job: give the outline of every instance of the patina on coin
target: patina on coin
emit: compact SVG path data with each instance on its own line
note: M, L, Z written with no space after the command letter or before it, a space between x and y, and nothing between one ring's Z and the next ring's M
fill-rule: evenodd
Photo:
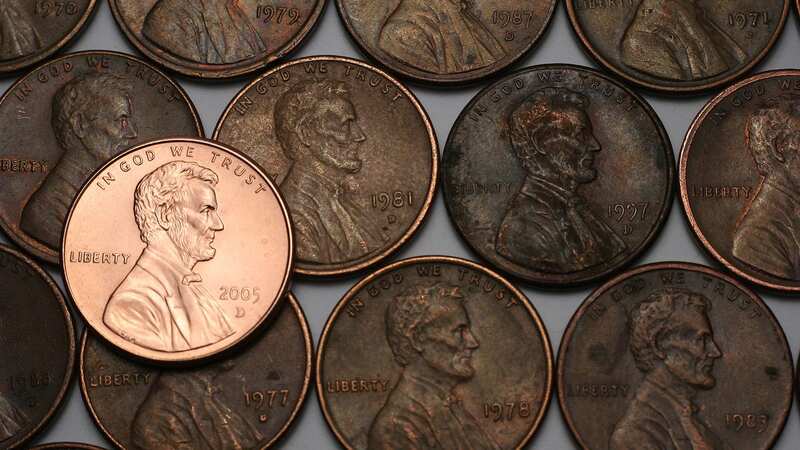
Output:
M756 75L733 86L718 95L706 105L690 127L683 145L679 163L681 199L691 227L704 247L719 261L738 275L763 286L788 292L800 292L800 162L800 71L775 71Z
M110 440L120 449L197 449L216 450L269 448L285 433L300 410L306 396L310 382L313 349L308 325L297 300L290 294L267 331L234 355L207 365L185 369L163 370L124 358L92 334L84 334L81 349L81 386L84 399L95 421Z
M103 51L92 51L66 55L37 68L14 84L0 100L0 185L0 224L7 235L28 252L51 263L58 263L63 226L70 206L79 190L95 170L129 146L168 136L203 136L202 126L193 104L180 86L151 65L125 54Z
M236 345L262 324L282 299L291 272L293 244L288 213L275 187L259 167L237 151L223 145L199 139L177 138L151 142L131 149L112 159L83 187L71 209L65 226L62 259L65 283L76 306L88 325L119 349L145 359L162 362L187 362L209 357Z
M543 65L513 73L484 89L467 105L452 128L443 156L443 186L448 212L463 237L479 255L503 270L537 284L566 285L581 283L604 277L630 262L652 242L669 213L674 182L674 159L669 138L656 114L644 99L611 78L588 68L565 65Z
M104 450L103 448L87 444L82 443L64 442L59 443L53 443L45 444L38 446L32 447L28 450Z
M419 81L446 84L473 82L502 70L520 59L540 38L548 26L556 5L556 0L513 0L476 2L472 0L396 0L385 1L353 0L336 0L339 14L350 34L364 51L395 72Z
M1 0L0 5L0 75L19 70L41 62L68 44L85 27L95 8L97 0L69 0L61 1L39 0Z
M299 59L275 68L254 81L235 97L222 116L213 135L215 139L239 149L258 162L279 186L292 215L296 244L296 272L308 275L336 275L360 270L386 257L410 239L427 215L436 189L438 165L438 146L430 120L421 105L410 91L385 73L364 63L347 58L322 56Z
M664 93L690 93L713 88L726 84L744 74L760 62L777 41L788 15L790 0L621 0L615 1L565 0L572 25L589 54L605 68L637 85Z
M143 53L163 66L188 76L214 79L235 77L256 71L289 53L305 39L317 22L325 4L325 0L293 0L281 2L269 2L254 0L109 0L114 17L127 38Z
M317 356L317 391L325 418L344 448L361 450L462 449L521 449L533 436L549 404L552 378L552 356L547 333L536 311L522 293L494 272L466 260L439 256L407 259L385 267L365 278L352 288L337 305L323 331Z
M44 426L58 408L69 386L73 370L75 357L75 334L71 318L63 296L54 282L39 266L16 250L0 245L0 450L19 448Z
M792 402L793 362L783 330L770 310L759 297L735 280L704 266L680 263L661 263L640 267L619 276L599 288L585 301L569 323L559 350L558 393L562 411L578 443L583 449L602 450L663 449L765 450L771 448L782 430Z

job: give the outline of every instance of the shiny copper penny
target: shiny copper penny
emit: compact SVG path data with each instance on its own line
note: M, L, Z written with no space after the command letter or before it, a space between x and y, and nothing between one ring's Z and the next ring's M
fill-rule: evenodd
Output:
M544 285L573 285L605 277L626 265L643 252L656 237L671 208L674 179L674 158L669 138L655 112L644 99L620 83L592 69L568 65L539 65L509 75L478 93L464 109L451 130L443 157L443 189L449 214L464 239L482 257L503 270L525 280Z
M729 88L710 101L693 121L684 142L679 163L681 199L691 227L706 250L717 260L738 275L762 286L787 292L800 292L800 187L800 95L796 94L800 81L800 71L774 71L756 75Z
M236 96L223 114L214 133L214 138L241 150L261 165L279 186L292 215L296 244L296 271L302 274L319 276L344 274L365 268L385 258L410 239L428 213L436 189L438 165L438 145L430 120L413 93L387 74L365 63L347 58L323 56L304 58L283 64L254 81Z
M623 0L617 1L567 0L566 5L573 27L588 53L600 64L615 74L642 87L666 93L695 93L727 84L746 73L762 60L778 39L788 15L790 0Z
M213 79L236 77L256 71L291 52L307 37L319 18L325 4L325 0L294 0L278 3L253 0L205 0L201 2L194 0L109 0L114 17L125 35L138 50L165 67L188 76Z
M232 148L202 139L176 138L147 143L121 153L96 173L80 192L66 221L62 255L65 283L76 306L88 325L114 346L143 359L162 362L187 362L209 357L235 346L259 327L276 308L285 291L292 266L293 244L288 213L275 187L258 166Z
M39 0L3 0L0 5L0 75L20 70L41 62L68 44L86 26L96 6L97 0L73 0L61 1Z
M681 263L660 263L640 267L614 278L591 294L570 321L560 346L558 364L558 395L563 415L581 448L596 450L667 449L764 450L771 448L782 431L791 406L793 385L793 361L783 330L770 310L757 295L732 278L700 265Z
M104 450L103 448L87 444L79 443L65 442L60 443L51 443L33 447L28 450Z
M502 70L523 57L538 41L546 30L556 6L556 0L516 0L475 2L470 0L396 0L381 2L361 0L336 0L339 14L352 37L366 53L395 72L418 81L441 84L453 84L473 82Z
M400 450L423 449L520 449L534 436L549 403L552 378L552 356L547 333L536 311L524 295L496 273L469 261L448 257L432 256L406 259L385 267L370 275L351 288L335 308L324 329L317 354L317 391L325 418L340 443L347 449L385 449Z
M254 337L254 341L223 360L187 369L162 370L124 358L92 334L84 334L81 349L81 386L84 399L97 425L117 447L123 449L264 449L272 447L285 433L303 406L310 382L313 349L308 325L299 304L291 293L264 334Z
M203 136L202 125L193 104L180 86L154 67L129 55L104 51L91 51L66 55L37 68L12 85L0 101L0 208L0 225L9 237L28 252L51 263L58 263L63 226L70 206L78 191L95 170L129 146L167 136Z
M19 448L45 426L61 403L70 384L75 358L75 334L71 317L63 296L50 276L31 260L16 250L0 244L0 450Z

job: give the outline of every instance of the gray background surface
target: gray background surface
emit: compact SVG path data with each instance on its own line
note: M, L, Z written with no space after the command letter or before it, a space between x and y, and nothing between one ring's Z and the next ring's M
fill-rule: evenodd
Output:
M476 259L457 234L447 215L440 193L427 220L413 241L388 261L419 255L440 254ZM570 26L563 2L559 2L553 21L539 45L518 64L517 68L536 64L565 63L594 66L593 62L584 54ZM110 444L95 426L83 404L78 385L74 383L60 413L34 443L65 441L87 442L111 448ZM665 228L654 244L636 264L671 260L703 263L716 266L697 246L676 199ZM556 353L563 332L574 311L596 285L563 292L551 291L520 285L536 307L546 326ZM333 306L357 279L352 277L328 282L296 281L293 286L309 320L315 344ZM487 82L460 89L439 90L411 85L430 115L442 146L454 121L463 107ZM339 446L325 424L315 393L311 392L302 413L287 436L277 446L289 450L335 449ZM327 8L318 27L294 56L333 54L365 58L348 37L332 2ZM188 92L199 110L207 135L211 134L219 116L229 101L243 87L247 80L222 83L206 83L175 76L177 80ZM114 23L107 1L102 0L88 28L68 51L106 49L137 54ZM671 138L676 154L691 120L711 95L673 100L645 95L660 116ZM775 48L755 70L799 67L800 51L797 14L793 7L785 29ZM527 448L562 450L575 448L556 401L553 401L537 434ZM800 300L769 295L759 290L784 327L795 356L800 342ZM794 405L786 427L775 448L785 450L800 448L800 417ZM14 79L0 79L0 89L4 91ZM59 271L50 266L50 272L61 282ZM0 241L7 243L8 239L0 234ZM740 389L752 389L745 382Z

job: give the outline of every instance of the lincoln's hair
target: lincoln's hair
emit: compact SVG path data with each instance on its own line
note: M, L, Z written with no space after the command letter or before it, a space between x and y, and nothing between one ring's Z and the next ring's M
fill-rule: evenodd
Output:
M143 242L148 243L150 236L163 229L159 226L158 216L173 218L176 204L186 196L188 181L197 179L214 186L218 183L218 177L216 173L209 169L192 162L174 161L163 165L146 175L138 184L134 196L134 216L140 231L140 235Z
M750 116L745 131L745 140L760 174L766 176L773 170L779 168L780 164L776 164L773 153L782 154L790 147L797 149L800 139L800 131L796 126L800 117L800 98L794 97L781 97L772 101L770 105L759 109Z

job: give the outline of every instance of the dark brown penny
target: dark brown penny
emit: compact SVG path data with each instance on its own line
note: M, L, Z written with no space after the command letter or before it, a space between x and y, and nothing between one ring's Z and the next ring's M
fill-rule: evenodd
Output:
M310 382L313 349L308 325L299 303L290 293L280 312L267 330L239 352L220 361L189 369L162 370L124 358L92 334L84 334L81 346L80 378L83 397L97 425L115 445L122 449L168 448L205 449L263 449L271 447L284 435L302 407Z
M800 292L800 177L800 95L797 90L800 85L800 70L768 72L756 75L729 88L710 101L696 117L684 141L679 163L681 199L691 227L704 247L717 260L738 275L766 287L787 292Z
M599 63L615 74L637 85L664 93L693 93L722 86L743 75L763 59L778 39L787 18L790 0L621 0L617 1L567 0L566 4L572 25L589 54Z
M502 270L535 283L549 285L573 285L604 277L628 264L652 242L670 212L674 180L674 159L669 138L656 114L645 100L618 82L592 69L567 65L548 65L532 67L509 75L478 93L461 113L450 133L443 157L443 188L448 212L462 236L478 254Z
M471 0L395 0L378 2L365 0L336 0L339 14L350 34L365 52L395 72L422 82L442 84L457 84L473 82L504 69L518 60L534 46L547 28L556 5L556 0L511 0L478 2Z
M29 67L44 60L68 44L86 26L96 6L96 0L66 0L62 1L46 0L3 0L0 4L0 28L2 35L0 42L0 75Z
M0 183L4 186L0 193L0 224L7 235L28 252L51 263L58 263L63 225L69 208L78 191L97 168L129 146L166 136L202 136L203 132L199 117L192 102L181 87L153 66L131 56L108 51L91 51L66 55L37 68L14 84L0 100Z
M549 404L552 378L552 356L547 333L537 313L525 296L499 275L475 263L451 257L432 256L406 259L382 268L359 282L339 302L325 326L317 354L317 391L325 418L339 441L346 449L515 449L522 448L534 435Z
M103 448L87 444L79 443L65 442L60 443L53 443L45 444L38 446L32 447L28 450L104 450Z
M233 99L217 124L213 138L239 149L264 167L279 186L292 215L296 246L296 271L302 274L319 276L343 274L363 269L385 258L410 239L428 213L436 189L438 165L438 145L430 120L414 94L387 74L363 62L343 57L321 56L300 59L283 64L252 82Z
M50 276L31 260L15 250L0 244L0 450L18 448L38 432L52 416L62 401L71 381L76 351L75 334L71 317L63 296Z
M210 0L199 2L192 0L109 0L114 17L127 38L143 53L163 66L188 76L212 79L230 78L254 72L287 55L305 39L317 22L325 4L325 0L295 0L280 2L267 2L260 0Z
M581 448L594 450L669 449L765 450L771 448L781 432L791 407L793 384L793 361L783 330L770 310L757 295L732 278L700 265L680 263L660 263L640 267L614 278L591 294L570 321L560 346L558 364L558 395L562 411Z

